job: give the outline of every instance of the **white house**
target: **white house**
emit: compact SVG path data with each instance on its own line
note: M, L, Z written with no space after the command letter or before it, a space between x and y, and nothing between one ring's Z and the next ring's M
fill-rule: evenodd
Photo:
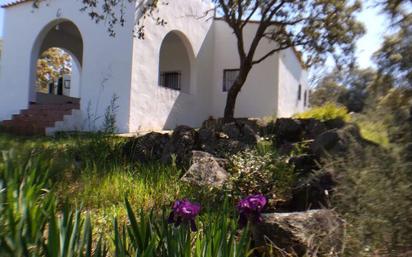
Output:
M1 63L2 55L3 45L3 41L4 40L0 39L0 78L1 76Z
M150 130L172 129L178 125L200 126L203 121L210 117L223 117L227 91L239 65L239 61L235 37L224 21L205 16L205 12L213 6L208 0L174 0L160 9L158 15L168 21L163 27L150 19L145 21L145 39L138 39L132 35L138 13L132 4L127 10L125 26L116 28L116 37L110 37L104 24L96 24L87 14L79 12L81 1L65 0L46 0L39 9L34 9L31 0L12 0L3 2L4 14L4 47L0 85L0 121L3 120L3 126L16 127L24 131L29 125L32 132L52 132L58 130L95 130L101 128L106 110L114 96L118 98L116 116L118 131L122 133ZM239 96L236 108L236 117L264 117L268 116L287 117L306 109L308 93L307 74L296 51L288 49L255 66ZM70 96L43 95L36 92L36 64L39 54L51 47L59 47L70 53L74 59ZM263 40L257 54L262 56L273 46L273 42ZM258 24L250 22L244 30L251 38Z

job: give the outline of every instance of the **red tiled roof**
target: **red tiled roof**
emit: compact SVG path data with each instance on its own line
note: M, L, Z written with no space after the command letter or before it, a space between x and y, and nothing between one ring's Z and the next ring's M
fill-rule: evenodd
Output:
M28 2L33 0L12 0L8 1L4 1L6 2L1 5L2 8L6 8L10 7L23 3Z

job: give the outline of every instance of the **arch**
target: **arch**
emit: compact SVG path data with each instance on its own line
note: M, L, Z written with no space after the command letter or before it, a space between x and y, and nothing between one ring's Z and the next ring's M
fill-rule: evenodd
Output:
M195 57L192 45L184 33L177 30L172 30L166 34L162 41L159 53L159 81L158 85L177 90L186 93L192 93L196 69L195 68Z
M42 53L48 49L53 48L53 47L62 49L72 56L72 63L77 75L75 83L77 89L75 90L79 91L81 80L81 73L83 62L83 37L78 27L71 21L67 19L56 19L47 24L41 31L34 42L31 53L29 87L29 98L30 102L36 102L36 91L37 67L37 61ZM81 93L77 93L76 96L79 97Z

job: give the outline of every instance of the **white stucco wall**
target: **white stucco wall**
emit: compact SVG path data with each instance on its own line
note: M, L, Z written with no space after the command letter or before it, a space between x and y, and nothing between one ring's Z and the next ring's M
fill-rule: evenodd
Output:
M206 11L211 9L210 2L201 0L175 0L162 7L158 15L166 20L167 24L163 26L156 25L156 21L146 20L145 27L145 40L134 39L132 87L131 96L130 131L174 128L178 125L198 126L205 118L207 112L203 103L206 99L203 90L210 85L209 81L200 80L204 73L209 74L210 67L204 70L197 67L207 68L203 63L208 59L199 58L202 52L203 44L208 41L206 38L211 28L212 20L204 16ZM189 90L178 91L158 86L159 60L159 54L163 40L170 31L176 31L184 42L190 59L191 67L191 85Z
M235 37L225 22L205 17L205 12L212 8L209 0L174 0L163 6L156 15L163 18L167 23L163 26L151 19L145 20L145 40L133 38L134 16L134 6L129 8L125 27L116 27L116 38L110 37L104 24L96 24L85 14L79 12L80 2L69 0L52 0L37 10L33 9L31 3L20 4L5 10L3 69L0 82L0 120L8 119L14 114L27 107L31 96L29 89L33 46L40 48L37 38L44 33L44 27L52 27L54 20L70 20L79 28L83 41L83 55L79 72L74 72L72 79L78 78L79 82L70 94L81 98L81 110L57 125L62 130L65 125L85 129L99 129L102 124L105 110L114 94L119 97L118 102L117 123L119 132L134 132L142 130L172 129L179 125L200 126L202 122L210 116L218 118L223 116L227 93L223 92L223 70L228 69L235 69L240 66ZM303 102L304 92L307 87L306 74L292 50L286 50L267 59L253 68L238 98L235 117L248 117L289 116L304 109ZM184 78L183 90L177 91L159 86L159 71L175 68L191 75ZM262 56L274 47L274 42L263 40L256 53L256 58ZM250 23L245 28L245 43L248 48L258 24ZM170 32L174 32L175 37L166 48L163 58L165 62L160 66L160 54L163 41ZM302 101L297 101L298 84L302 84Z
M278 113L277 117L289 117L297 113L302 112L307 109L307 106L304 106L304 94L305 90L308 90L307 72L303 68L295 54L292 49L288 49L280 52L279 64L277 68L279 75L279 90L278 94L279 96ZM298 95L299 85L303 86L302 87L300 100L298 99Z
M238 97L235 112L235 117L263 117L276 115L277 98L276 67L276 54L261 63L254 66L249 74L248 78ZM223 91L223 75L225 69L235 69L239 68L240 64L236 38L231 29L223 20L215 20L215 39L214 44L215 48L214 55L213 74L214 74L212 83L213 87L212 95L213 101L213 106L212 115L215 117L223 117L226 101L227 93ZM257 24L251 23L244 28L245 49L249 49L252 40L257 28ZM256 52L256 59L264 55L274 47L274 43L263 39Z
M57 20L69 20L77 26L82 35L84 47L80 84L81 110L86 123L88 115L93 120L90 124L86 124L85 128L98 129L103 121L104 111L115 93L119 98L119 108L117 118L120 132L128 132L130 90L132 55L132 37L134 8L128 8L126 27L116 27L116 38L110 37L104 24L95 24L86 13L80 13L81 2L69 0L54 0L42 5L39 9L33 9L31 2L21 4L5 9L4 26L4 42L3 69L0 84L0 105L0 120L8 119L14 114L28 107L30 91L29 89L32 59L32 51L38 37L43 33L43 29L51 25Z

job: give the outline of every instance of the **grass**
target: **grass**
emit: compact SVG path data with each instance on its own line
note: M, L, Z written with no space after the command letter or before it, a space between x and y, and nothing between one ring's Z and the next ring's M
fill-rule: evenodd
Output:
M15 159L22 160L36 156L49 164L50 174L52 181L51 189L58 199L59 204L67 203L73 206L82 206L84 210L92 213L92 222L97 230L107 230L107 224L111 223L112 217L117 216L121 222L125 221L127 216L124 207L124 199L126 195L133 206L147 210L154 208L160 208L165 205L170 205L174 200L184 196L190 197L190 190L180 181L181 171L173 166L167 166L155 163L148 165L131 164L123 159L119 144L125 139L117 138L106 138L99 135L77 135L68 137L50 138L43 137L35 138L18 137L0 133L0 152L12 149L15 153Z
M225 201L220 203L220 208L212 208L213 201L200 193L192 190L180 181L181 171L173 165L166 166L156 163L142 165L130 163L123 158L121 151L122 139L98 135L77 135L69 137L49 138L25 138L0 134L0 150L5 153L0 159L0 256L48 256L52 257L69 256L99 256L154 256L205 257L209 256L238 257L249 256L250 251L248 231L241 233L237 230L236 213L233 202ZM173 201L185 197L191 199L202 198L202 215L197 219L199 232L191 234L186 226L175 228L167 223L166 219Z

